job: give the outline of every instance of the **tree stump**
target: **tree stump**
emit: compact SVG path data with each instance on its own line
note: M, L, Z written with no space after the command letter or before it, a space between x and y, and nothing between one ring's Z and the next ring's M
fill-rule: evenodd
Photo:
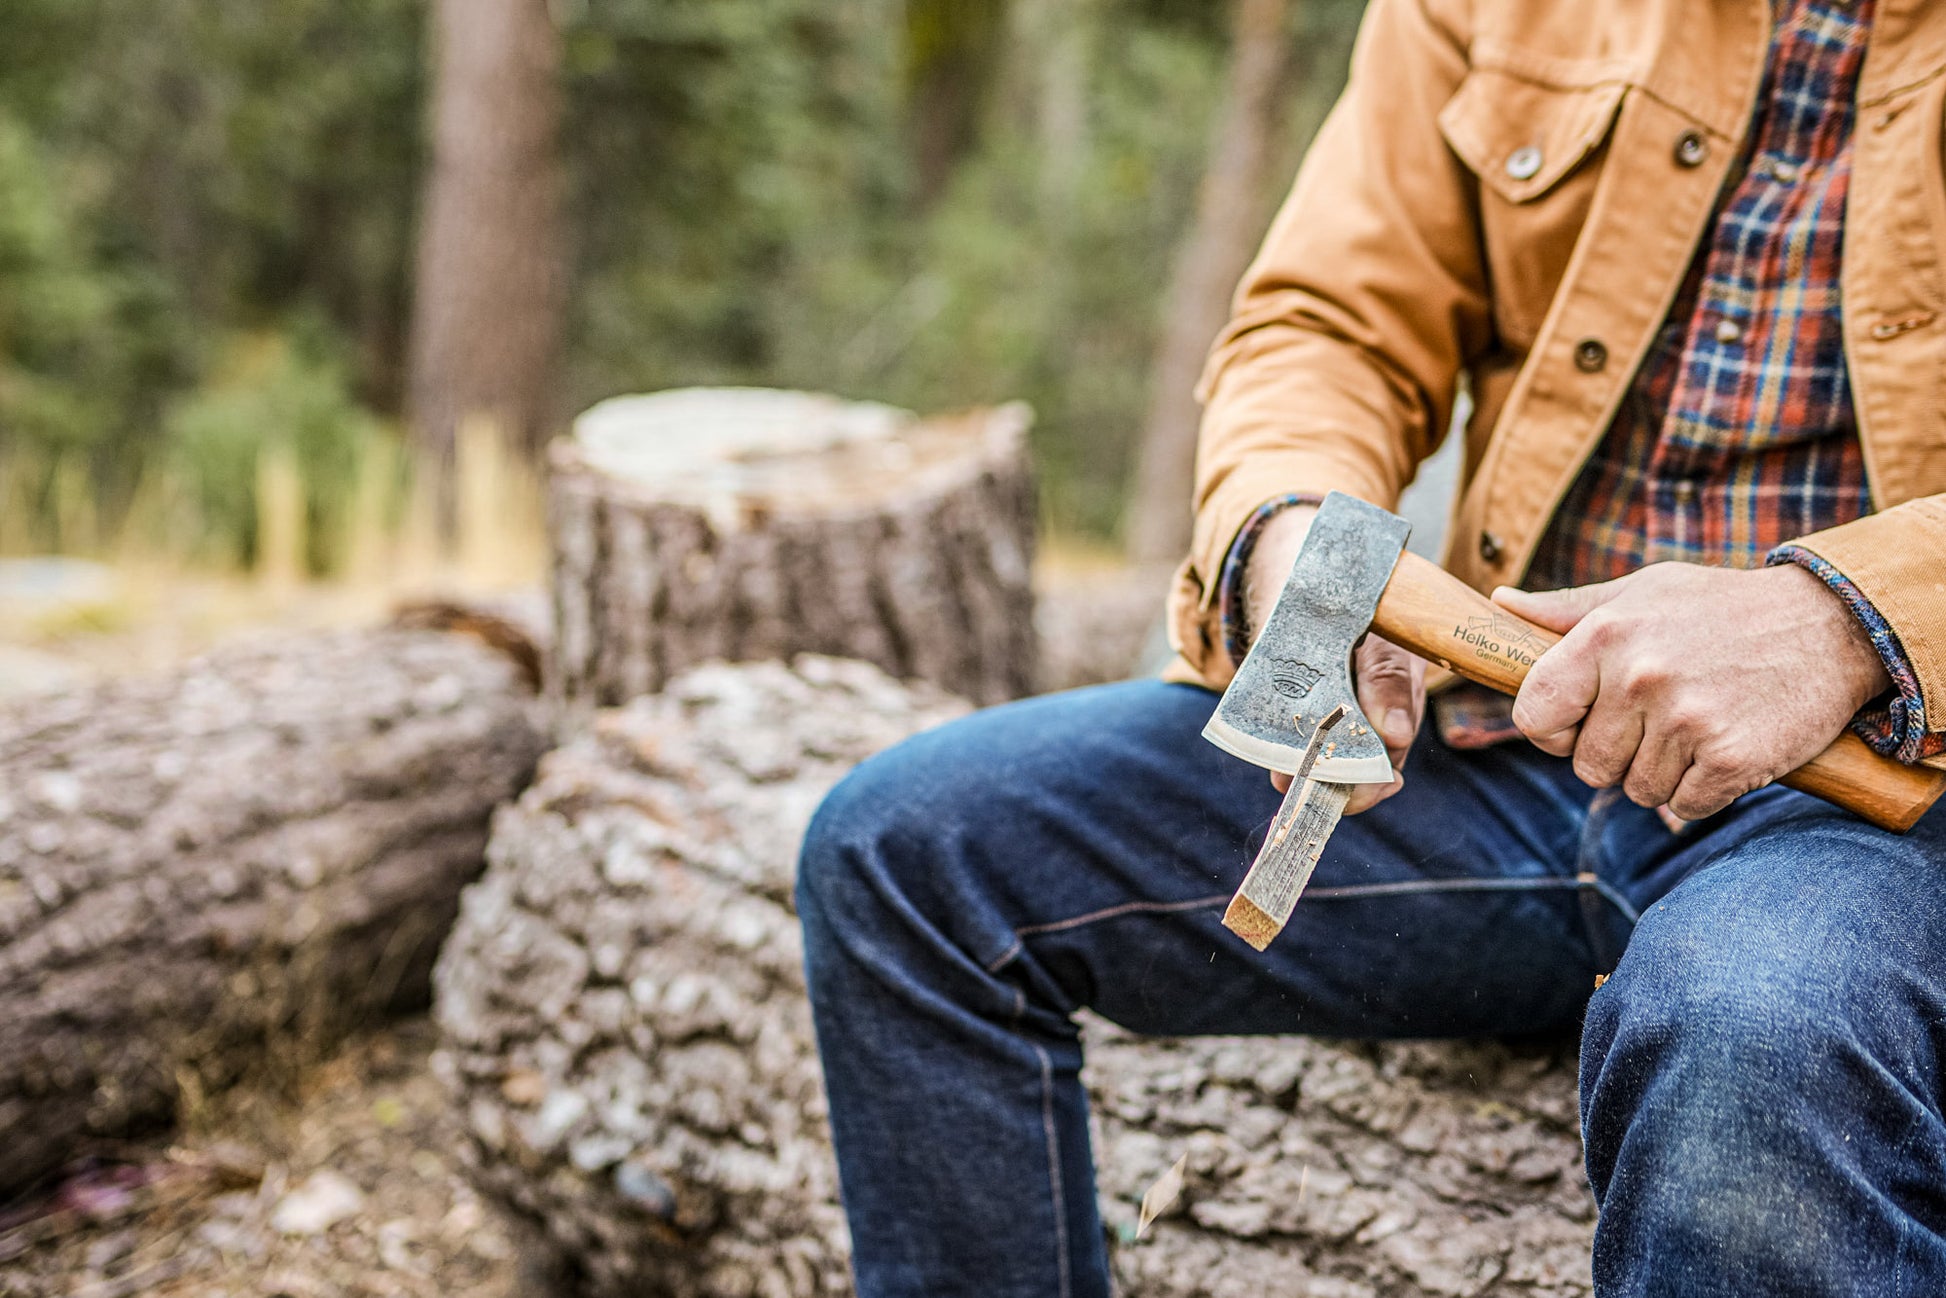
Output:
M497 818L486 875L469 890L437 974L436 1011L446 1042L435 1062L465 1117L482 1186L544 1227L597 1296L650 1292L674 1298L785 1298L848 1294L847 1253L791 902L796 847L818 798L858 759L961 708L930 688L904 689L866 665L803 657L792 666L705 667L597 722L545 760L535 786ZM1153 1298L1269 1292L1355 1298L1475 1295L1586 1298L1593 1212L1580 1170L1571 1059L1487 1044L1351 1046L1299 1039L1141 1040L1095 1022L1088 1029L1103 1207L1122 1293ZM1185 1152L1189 1184L1177 1208L1141 1241L1132 1238L1141 1193Z
M569 721L660 688L683 669L708 661L784 660L802 651L871 661L899 678L928 680L984 704L1021 696L1033 688L1036 650L1030 577L1035 509L1023 442L1030 415L1020 404L924 421L892 408L800 393L747 390L686 390L608 401L587 412L552 453L549 509L557 640L548 696Z
M467 636L395 630L282 638L219 651L169 675L20 700L0 708L0 1133L0 1196L69 1159L86 1140L171 1116L182 1085L214 1086L261 1057L265 1036L315 1047L366 1013L425 1001L436 949L483 858L490 809L525 785L542 747L536 704L519 665Z

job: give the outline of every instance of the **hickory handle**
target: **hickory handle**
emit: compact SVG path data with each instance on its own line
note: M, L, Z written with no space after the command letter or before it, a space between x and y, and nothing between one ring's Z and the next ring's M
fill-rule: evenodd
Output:
M1377 607L1372 629L1380 636L1470 680L1510 695L1516 693L1537 657L1561 638L1503 609L1430 561L1408 552L1403 555ZM1849 731L1806 765L1782 778L1781 783L1838 805L1881 828L1900 833L1909 830L1946 790L1946 772L1923 766L1910 766L1879 756Z

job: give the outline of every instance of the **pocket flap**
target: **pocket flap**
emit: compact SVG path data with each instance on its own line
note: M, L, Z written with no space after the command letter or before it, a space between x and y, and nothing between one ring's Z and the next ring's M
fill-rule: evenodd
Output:
M1488 68L1472 69L1439 114L1438 125L1449 146L1483 183L1511 202L1520 203L1539 197L1593 153L1609 135L1627 86L1619 81L1581 89L1559 89Z

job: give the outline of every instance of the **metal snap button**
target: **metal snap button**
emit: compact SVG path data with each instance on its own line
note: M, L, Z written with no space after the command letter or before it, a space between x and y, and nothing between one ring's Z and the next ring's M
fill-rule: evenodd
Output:
M1721 319L1715 327L1714 336L1718 342L1726 345L1735 343L1741 339L1743 335L1742 329L1735 321L1728 319Z
M1692 168L1698 166L1707 159L1709 151L1708 141L1701 131L1690 129L1683 132L1678 139L1674 155L1677 162L1684 167Z
M1503 553L1501 541L1493 534L1487 531L1482 531L1479 538L1479 552L1481 559L1490 564L1497 563L1500 559Z
M1523 181L1531 178L1539 172L1543 163L1543 152L1536 146L1526 146L1516 150L1508 156L1505 165L1506 174L1514 180Z
M1793 184L1799 179L1801 172L1797 166L1788 162L1779 161L1772 163L1770 170L1773 177L1780 182L1786 184Z
M1577 368L1586 373L1594 373L1604 368L1608 357L1608 350L1603 342L1593 338L1586 338L1576 344L1574 350L1574 360Z

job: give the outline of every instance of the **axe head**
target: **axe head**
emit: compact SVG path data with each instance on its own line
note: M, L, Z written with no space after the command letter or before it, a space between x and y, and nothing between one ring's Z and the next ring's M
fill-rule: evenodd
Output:
M1341 784L1390 783L1394 774L1381 739L1360 708L1353 689L1351 657L1354 646L1370 627L1380 598L1405 547L1411 525L1392 513L1335 491L1327 496L1312 522L1296 562L1268 620L1203 732L1206 739L1239 758L1274 771L1297 774L1317 724L1341 704L1346 710L1308 771L1311 779Z

